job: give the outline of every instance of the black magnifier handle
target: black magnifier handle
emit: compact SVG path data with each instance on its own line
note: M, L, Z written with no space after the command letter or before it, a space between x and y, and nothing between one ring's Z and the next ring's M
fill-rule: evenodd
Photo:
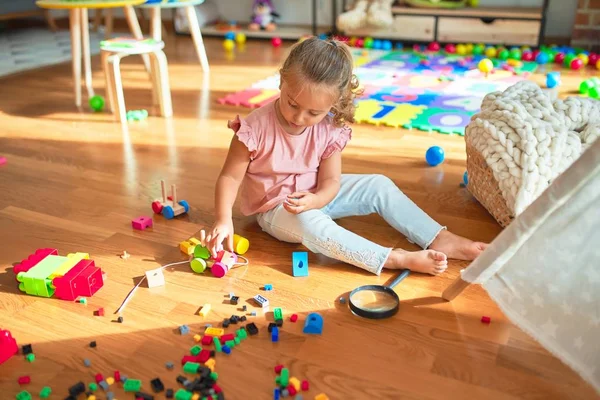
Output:
M403 280L410 274L410 270L408 269L404 269L406 270L402 270L394 280L388 285L386 285L390 288L393 288L399 283Z

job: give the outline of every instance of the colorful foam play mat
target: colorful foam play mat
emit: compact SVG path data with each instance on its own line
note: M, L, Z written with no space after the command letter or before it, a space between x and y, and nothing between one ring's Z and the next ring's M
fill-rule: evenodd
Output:
M361 97L357 99L356 120L361 123L418 129L426 131L436 131L442 133L464 135L464 131L472 115L479 111L483 97L490 92L502 91L517 82L524 79L538 67L534 62L494 60L494 71L486 75L478 70L477 66L482 57L447 54L442 52L425 54L401 50L393 51L353 49L355 72L364 91ZM249 88L226 96L218 100L222 104L254 108L259 107L275 99L279 94L279 75L276 74L254 84Z

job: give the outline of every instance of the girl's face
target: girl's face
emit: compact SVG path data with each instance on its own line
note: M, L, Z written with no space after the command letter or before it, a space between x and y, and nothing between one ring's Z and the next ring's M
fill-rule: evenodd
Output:
M285 130L291 134L299 134L303 132L305 128L319 123L328 114L335 103L335 91L330 88L322 86L305 84L296 84L282 80L280 87L281 92L278 104L279 111L278 116Z

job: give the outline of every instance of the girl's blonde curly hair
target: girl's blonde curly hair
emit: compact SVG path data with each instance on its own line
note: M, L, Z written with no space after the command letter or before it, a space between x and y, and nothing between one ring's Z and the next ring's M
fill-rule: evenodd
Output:
M335 126L342 126L348 123L354 123L355 104L354 99L360 94L358 78L353 74L353 59L350 49L345 43L335 40L323 40L316 37L312 37L294 45L279 72L282 80L290 82L290 79L296 78L296 82L305 82L318 85L330 86L334 91L337 100L331 110Z

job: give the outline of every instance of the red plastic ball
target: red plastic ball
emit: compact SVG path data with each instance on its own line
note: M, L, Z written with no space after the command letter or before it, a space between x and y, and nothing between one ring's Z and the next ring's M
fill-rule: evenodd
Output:
M577 70L581 69L584 65L583 60L582 60L579 58L575 58L571 61L570 68L573 70Z
M273 37L271 41L271 42L274 47L278 47L282 45L282 39L278 37Z
M534 60L533 53L529 51L526 51L522 53L521 61L532 61Z
M554 62L557 64L561 64L563 63L565 58L565 54L560 52L555 55Z
M447 44L445 47L445 51L448 53L452 54L456 52L456 48L454 44Z
M355 45L356 47L360 48L364 47L364 39L362 38L360 38L356 40Z
M591 65L595 65L600 59L600 55L595 53L590 53L588 59L589 60L588 64Z
M440 44L437 42L430 42L427 48L430 51L439 51L440 49Z
M532 54L533 59L535 60L540 52L540 50L537 50L537 49L533 51Z

